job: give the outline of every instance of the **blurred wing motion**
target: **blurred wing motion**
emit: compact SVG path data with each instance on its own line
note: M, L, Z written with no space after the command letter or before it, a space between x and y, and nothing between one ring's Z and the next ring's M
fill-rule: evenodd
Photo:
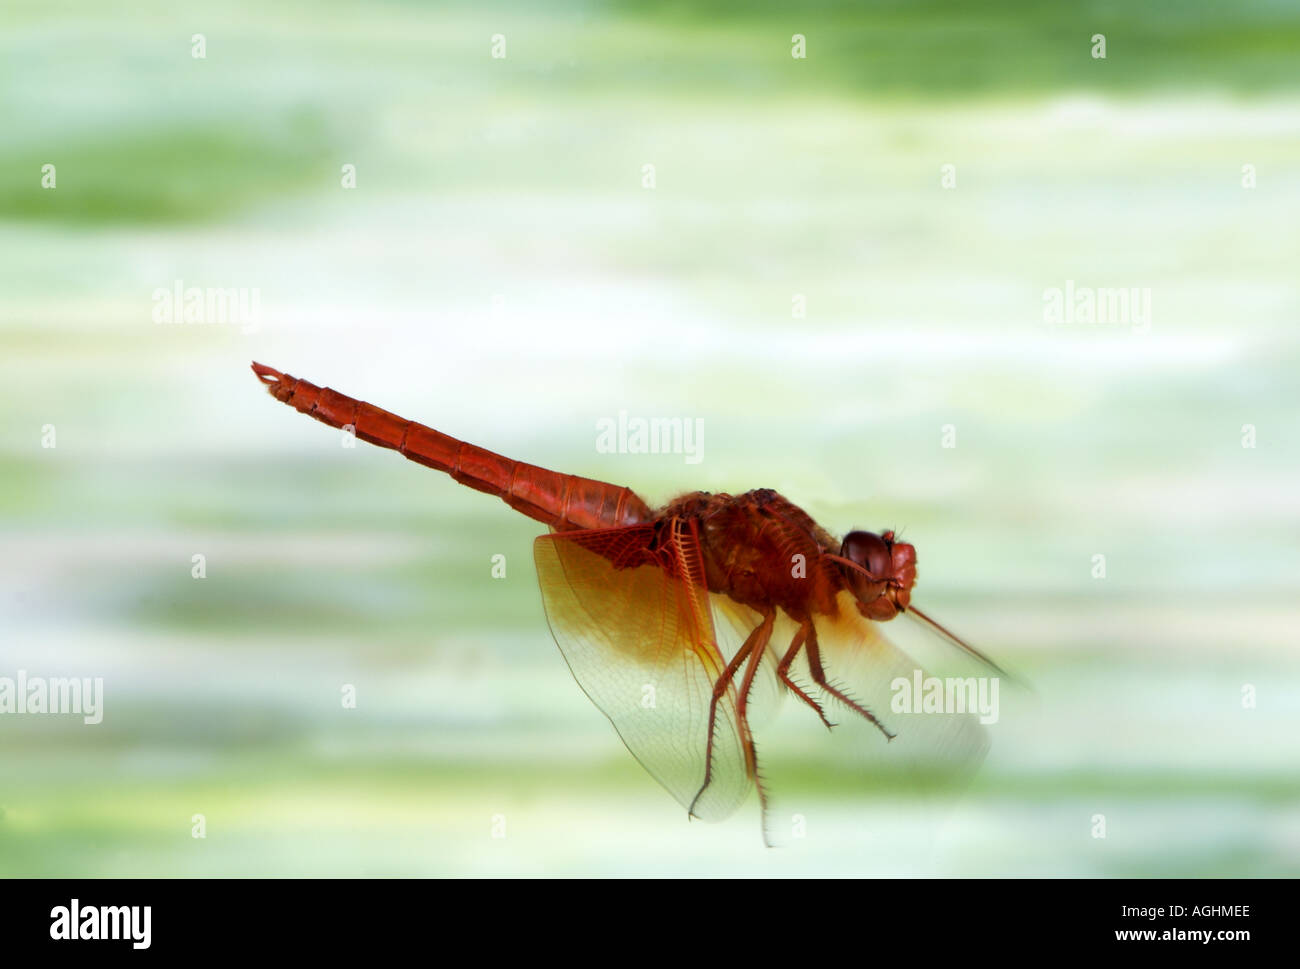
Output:
M698 542L689 522L668 518L655 523L603 529L559 532L537 538L533 549L548 622L555 639L580 687L612 723L633 756L681 803L704 820L721 820L735 811L746 798L756 771L748 727L737 713L739 675L716 703L710 782L704 787L711 701L714 688L734 652L725 641L719 645ZM752 691L770 697L775 690L770 660L761 664L763 684Z
M988 731L979 721L977 702L982 683L987 696L989 677L971 677L937 681L945 686L951 682L957 703L923 703L928 688L932 696L936 681L908 654L884 637L880 624L860 617L849 594L840 592L837 615L815 617L818 646L828 683L873 713L895 738L885 746L869 736L862 746L867 759L877 758L886 770L929 774L958 783L981 762L989 747ZM840 724L855 723L869 734L876 733L835 698L814 685L814 695ZM794 667L798 680L808 676L804 655Z

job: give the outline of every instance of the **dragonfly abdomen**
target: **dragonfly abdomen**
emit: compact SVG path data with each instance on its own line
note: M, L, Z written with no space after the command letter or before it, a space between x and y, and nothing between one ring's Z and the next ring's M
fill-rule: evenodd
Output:
M553 471L518 462L338 392L255 363L251 367L274 398L323 423L340 428L351 427L358 438L399 452L410 460L449 474L453 479L473 489L498 496L521 513L561 531L631 525L650 519L652 513L642 500L628 488Z

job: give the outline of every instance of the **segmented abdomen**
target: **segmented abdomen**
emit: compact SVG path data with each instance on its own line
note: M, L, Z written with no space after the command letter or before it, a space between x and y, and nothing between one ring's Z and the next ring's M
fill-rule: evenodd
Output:
M497 495L521 513L559 530L598 528L635 524L650 519L651 511L631 489L572 475L562 474L512 460L332 390L255 363L251 367L274 397L315 419L335 427L351 427L358 438L399 452L411 460L447 473L457 481L482 492Z

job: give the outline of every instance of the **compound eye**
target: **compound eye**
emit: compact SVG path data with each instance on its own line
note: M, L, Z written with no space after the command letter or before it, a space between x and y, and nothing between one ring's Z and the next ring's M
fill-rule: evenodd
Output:
M892 555L888 543L878 534L862 531L853 531L844 537L840 554L866 569L875 580L883 581L890 576L892 568Z

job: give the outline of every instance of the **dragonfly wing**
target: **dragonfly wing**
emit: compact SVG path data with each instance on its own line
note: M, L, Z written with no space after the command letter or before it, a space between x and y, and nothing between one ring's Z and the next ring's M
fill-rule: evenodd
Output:
M867 620L857 612L848 593L841 593L838 615L815 617L818 642L827 682L873 713L895 737L883 753L888 761L911 769L951 771L978 766L989 747L988 730L980 723L977 700L982 687L987 695L990 687L973 676L955 687L953 701L923 703L924 687L920 696L915 695L918 682L926 688L935 682L910 655L892 644L884 635L880 623ZM861 719L823 691L817 691L841 723ZM884 738L871 728L878 740ZM802 679L810 679L805 669Z
M673 519L633 526L555 533L537 538L533 552L550 629L574 676L586 694L609 719L630 751L652 776L697 817L718 821L736 811L752 785L753 768L746 753L746 733L735 712L740 675L718 701L714 730L711 780L696 802L704 780L712 691L728 662L714 632L713 609L705 583L699 545L688 522Z

